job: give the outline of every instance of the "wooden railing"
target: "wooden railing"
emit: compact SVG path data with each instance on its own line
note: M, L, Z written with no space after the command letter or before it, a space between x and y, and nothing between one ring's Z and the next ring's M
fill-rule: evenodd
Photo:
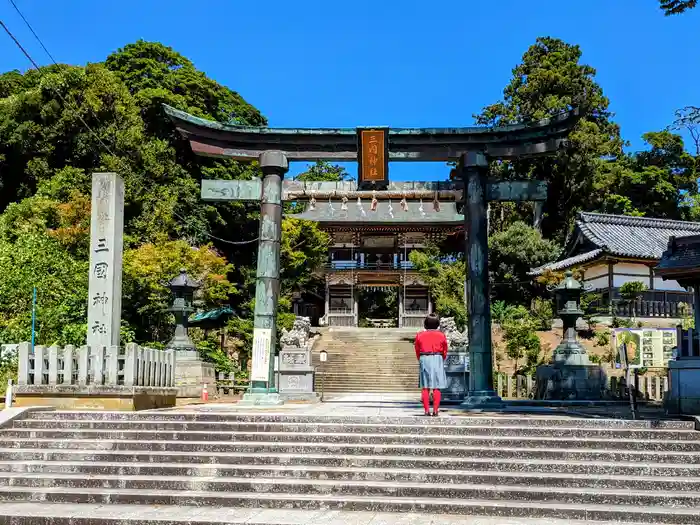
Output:
M655 317L662 318L674 318L678 319L692 315L692 308L686 304L688 303L678 302L651 301L639 299L639 300L627 302L614 302L612 306L612 312L614 316L619 317L633 318L638 317L651 318Z
M496 389L499 396L504 399L536 399L536 379L531 376L510 376L503 374L497 374ZM668 377L650 376L638 376L638 382L636 389L638 398L651 401L663 401L665 395L669 388ZM605 390L607 395L611 399L618 399L623 400L627 399L627 385L624 377L610 377Z
M601 292L601 299L589 304L589 312L604 316L610 315L625 318L638 317L661 318L674 318L693 317L693 297L691 293L680 291L649 290L642 292L638 298L633 300L625 300L622 296L619 288L612 288L612 298L607 291Z
M125 349L116 346L91 348L87 346L77 348L71 345L61 348L57 346L36 346L32 349L31 344L23 343L19 345L18 368L18 385L72 385L172 387L174 383L175 352L171 350L166 351L140 347L135 344L127 344Z

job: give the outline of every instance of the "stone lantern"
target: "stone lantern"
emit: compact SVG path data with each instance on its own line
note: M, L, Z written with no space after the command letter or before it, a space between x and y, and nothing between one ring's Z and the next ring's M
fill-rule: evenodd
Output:
M576 322L584 313L580 307L581 296L584 291L583 285L574 278L572 271L567 271L564 278L558 286L553 289L558 316L563 320L563 339L554 351L554 361L570 364L590 364L586 355L586 351L578 341L576 330Z
M194 292L202 285L188 276L185 269L181 269L179 274L167 284L174 297L172 306L166 310L173 313L175 317L175 331L174 336L168 345L168 349L183 350L195 350L195 346L188 335L188 319L190 314L194 312L193 303Z
M551 290L555 297L557 312L563 323L563 337L553 354L553 364L540 366L537 370L538 397L548 399L585 399L592 400L601 398L606 381L603 369L590 361L585 349L577 340L576 325L577 321L584 313L580 307L581 294L587 289L574 278L572 271L567 271L562 282Z

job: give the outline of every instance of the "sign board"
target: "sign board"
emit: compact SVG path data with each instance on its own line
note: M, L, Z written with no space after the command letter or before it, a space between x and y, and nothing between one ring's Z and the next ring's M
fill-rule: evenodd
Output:
M272 329L256 328L255 327L253 337L252 360L251 380L269 382L269 374L272 333Z
M651 367L667 367L669 361L673 359L673 350L677 345L677 333L675 329L641 328L637 329L617 328L612 330L612 342L616 357L616 363L624 368L626 363L630 368ZM625 352L624 356L620 355L621 350ZM623 362L626 357L627 363Z
M358 186L363 187L375 185L382 185L388 182L388 129L358 129Z

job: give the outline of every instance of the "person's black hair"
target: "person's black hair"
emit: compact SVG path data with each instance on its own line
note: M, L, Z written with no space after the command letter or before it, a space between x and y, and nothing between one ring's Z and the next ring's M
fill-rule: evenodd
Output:
M427 330L435 330L439 328L440 324L440 318L436 314L432 313L426 316L424 322L424 328Z

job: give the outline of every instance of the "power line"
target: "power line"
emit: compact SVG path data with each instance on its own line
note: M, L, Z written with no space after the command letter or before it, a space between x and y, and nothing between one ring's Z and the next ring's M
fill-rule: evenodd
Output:
M38 72L41 78L43 79L44 75L36 61L31 56L1 19L0 24L6 32ZM108 153L114 157L117 157L105 143L87 123L83 118L78 111L76 111L76 115L81 122L85 127L93 136L105 149ZM46 50L45 46L41 42L36 34L14 3L10 0L11 3L20 14L25 22L42 46ZM64 105L69 106L68 102L57 89L55 92L64 104ZM75 100L72 100L73 104L75 110L79 110L80 108ZM53 61L54 58L47 52ZM54 64L58 66L58 65L54 60ZM92 112L90 108L87 109Z
M44 51L55 65L59 65L24 15L13 0L9 1L40 45ZM7 33L30 62L43 78L43 73L37 63L4 23L0 19L0 24ZM251 244L258 241L260 237L247 241L231 241L217 237L206 231L202 231L204 235L214 240L233 245L240 245ZM88 130L112 156L117 157L102 140L90 127L80 114L76 115ZM70 105L58 90L56 93L65 105ZM71 101L76 109L80 109L77 103L71 96ZM183 217L173 212L174 215L184 222L187 222ZM88 107L94 118L99 121L92 109Z
M258 241L260 237L256 237L255 239L244 241L231 241L217 237L208 232L205 230L201 232L201 233L210 238L218 241L232 245L242 245L251 244ZM181 220L181 221L185 222L188 220L173 211L173 215Z
M41 46L45 52L47 54L54 64L58 65L56 61L41 40L28 21L20 10L16 4L14 0L8 0L12 5L29 29Z

